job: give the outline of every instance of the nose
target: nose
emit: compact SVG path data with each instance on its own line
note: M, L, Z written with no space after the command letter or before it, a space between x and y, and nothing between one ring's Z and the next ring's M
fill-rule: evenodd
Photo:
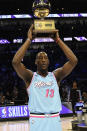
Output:
M47 60L43 57L42 60L43 61Z

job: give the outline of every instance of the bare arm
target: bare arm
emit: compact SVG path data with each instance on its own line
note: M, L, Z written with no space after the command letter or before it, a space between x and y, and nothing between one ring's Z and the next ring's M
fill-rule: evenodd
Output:
M60 68L55 70L56 71L53 71L56 78L59 83L63 78L64 78L69 75L76 65L78 61L77 57L76 57L69 47L59 38L58 32L57 31L56 37L56 41L57 43L64 53L68 60L68 62L67 62L63 65L64 66Z
M28 33L28 38L16 53L14 57L13 56L12 64L19 77L23 79L27 85L27 82L30 83L33 75L33 72L30 70L26 69L26 68L21 62L26 52L30 45L32 39L32 35L33 25L32 25L29 30Z

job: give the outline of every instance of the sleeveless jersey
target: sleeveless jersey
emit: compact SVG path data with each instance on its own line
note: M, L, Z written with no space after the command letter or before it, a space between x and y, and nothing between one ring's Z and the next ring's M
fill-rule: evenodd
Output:
M34 74L30 85L27 89L29 97L29 100L28 105L30 113L32 112L35 113L51 113L60 112L61 110L61 103L59 91L59 87L57 83L56 79L53 73L51 72L50 71L46 77L43 77L35 72Z

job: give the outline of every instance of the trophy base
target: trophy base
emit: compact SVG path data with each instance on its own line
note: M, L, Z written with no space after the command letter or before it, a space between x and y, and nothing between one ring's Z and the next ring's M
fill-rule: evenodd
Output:
M55 29L53 30L54 29L50 30L33 30L33 37L36 38L54 38L56 33L57 32L59 31Z

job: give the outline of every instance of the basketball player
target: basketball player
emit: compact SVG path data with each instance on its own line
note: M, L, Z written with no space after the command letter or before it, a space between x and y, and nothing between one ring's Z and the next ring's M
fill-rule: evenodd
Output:
M71 50L59 37L58 31L55 36L55 40L56 42L65 54L68 60L63 66L63 67L57 69L52 72L48 72L49 60L47 54L44 52L39 52L36 57L35 63L37 66L37 70L38 71L34 72L26 68L21 62L27 50L30 46L32 38L33 25L32 25L29 30L28 33L28 37L24 44L21 47L16 53L13 59L12 64L19 77L23 79L26 85L29 97L29 107L30 117L29 121L30 125L30 130L28 131L62 131L62 128L59 113L61 110L61 102L59 92L59 85L62 79L69 75L76 65L78 60L77 59L73 52Z

